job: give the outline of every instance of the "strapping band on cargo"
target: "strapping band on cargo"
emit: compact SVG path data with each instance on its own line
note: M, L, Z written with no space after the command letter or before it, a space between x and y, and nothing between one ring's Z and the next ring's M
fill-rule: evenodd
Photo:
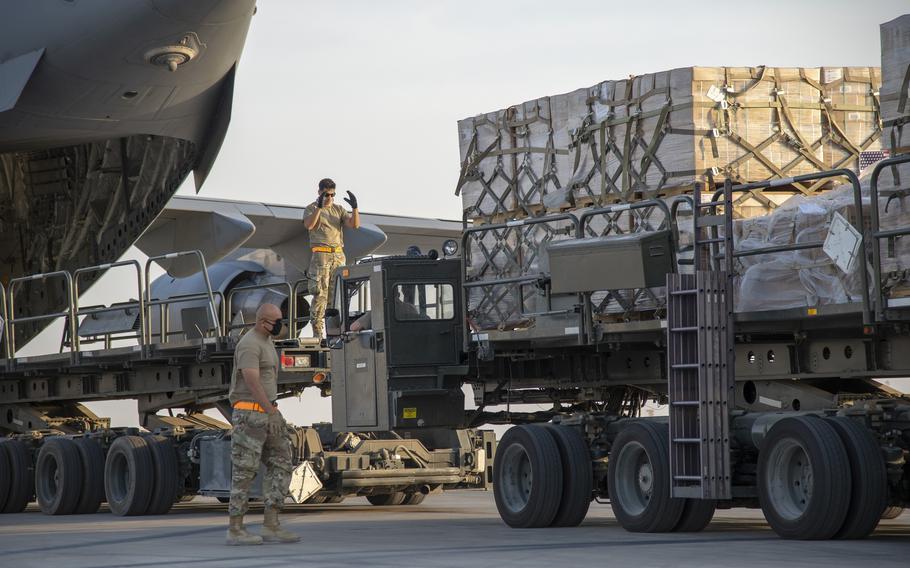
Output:
M516 148L512 148L489 152L485 156L497 156L517 154L534 153L568 155L570 150L566 149L555 149L536 147L520 147Z
M910 66L908 66L904 75L899 92L899 101L897 109L898 113L902 114L906 111L906 107L908 98L908 88L910 88Z

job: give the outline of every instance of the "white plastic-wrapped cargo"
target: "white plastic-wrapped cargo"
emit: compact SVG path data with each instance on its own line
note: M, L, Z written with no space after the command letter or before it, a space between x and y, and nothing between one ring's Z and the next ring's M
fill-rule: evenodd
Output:
M737 261L736 312L812 307L861 301L862 288L860 270L870 268L858 262L846 273L821 249L805 250L744 257ZM734 221L734 247L739 251L787 244L824 241L837 214L851 223L857 223L855 201L852 186L840 186L827 193L813 197L794 197L769 216ZM886 296L898 297L910 294L910 242L901 238L881 243L882 272L886 279ZM880 198L879 205L881 227L886 230L910 226L910 198L891 200ZM869 226L870 210L869 179L862 182L864 225Z
M880 149L880 124L876 97L881 83L879 68L769 68L690 67L607 82L569 93L538 99L504 110L459 121L462 172L458 184L466 216L476 219L535 214L541 211L670 195L691 189L693 183L732 179L738 182L760 181L843 167L857 169L860 152ZM758 195L739 205L767 212L777 205ZM823 186L798 183L791 188L794 193L813 194Z
M881 112L883 124L882 146L893 155L910 152L910 13L897 18L880 26L882 57ZM910 188L910 162L886 169L882 174L880 185L883 189L898 187Z

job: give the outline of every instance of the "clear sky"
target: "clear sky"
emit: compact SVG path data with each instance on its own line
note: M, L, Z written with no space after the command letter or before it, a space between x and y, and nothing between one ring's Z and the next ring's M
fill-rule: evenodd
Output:
M457 120L547 95L565 92L606 80L688 66L880 66L879 24L909 11L907 0L764 0L749 2L714 1L512 0L345 0L332 2L262 0L254 17L238 72L231 129L202 195L297 204L310 203L318 179L332 176L342 190L353 189L365 211L459 219L462 211L454 190L459 170ZM195 190L188 183L180 192L188 195Z
M231 126L219 157L200 195L300 205L312 202L319 178L334 177L341 191L354 190L364 211L459 219L461 202L453 193L459 170L457 120L542 96L565 92L606 80L688 66L880 66L879 25L909 11L907 0L762 0L751 2L714 1L512 0L340 0L332 2L260 0L237 75ZM303 403L287 402L285 411L298 425L329 418L327 404L307 394ZM134 423L135 403L91 405L120 424ZM109 303L115 280L106 276L85 300ZM58 332L45 334L30 350L50 349L60 341ZM190 178L179 193L189 195L195 192Z

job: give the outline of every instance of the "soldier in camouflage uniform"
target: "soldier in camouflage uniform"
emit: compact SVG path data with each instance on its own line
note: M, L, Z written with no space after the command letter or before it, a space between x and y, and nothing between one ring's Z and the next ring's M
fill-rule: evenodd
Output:
M324 316L327 305L333 303L334 289L334 280L333 275L336 269L344 265L346 261L343 251L343 226L355 229L360 228L360 219L356 197L348 190L345 200L353 210L349 214L343 207L334 203L336 188L335 183L327 178L319 181L319 194L317 200L305 209L303 221L308 232L312 255L309 270L313 300L311 311L311 321L314 337L324 337Z
M271 304L263 304L257 311L255 325L239 341L234 354L234 370L229 397L233 407L232 420L232 484L229 509L230 521L226 543L230 545L260 544L264 542L298 542L300 537L281 528L277 516L288 494L292 468L292 447L289 429L277 406L277 378L278 356L269 336L280 336L282 324L280 308ZM249 533L243 525L243 518L248 510L249 491L262 463L266 464L266 473L262 484L265 503L265 518L261 536Z

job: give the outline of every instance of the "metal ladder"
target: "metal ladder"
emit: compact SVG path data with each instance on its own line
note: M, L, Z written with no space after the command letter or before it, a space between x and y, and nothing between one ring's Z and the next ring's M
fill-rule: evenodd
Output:
M694 246L694 274L667 274L667 333L671 496L679 498L716 499L732 499L731 489L729 412L732 406L734 381L733 300L730 276L733 272L732 213L732 183L728 181L724 184L723 198L702 203L701 184L696 184L693 208ZM723 214L716 214L719 206L724 208ZM722 270L719 259L725 260ZM723 236L718 235L722 226Z

